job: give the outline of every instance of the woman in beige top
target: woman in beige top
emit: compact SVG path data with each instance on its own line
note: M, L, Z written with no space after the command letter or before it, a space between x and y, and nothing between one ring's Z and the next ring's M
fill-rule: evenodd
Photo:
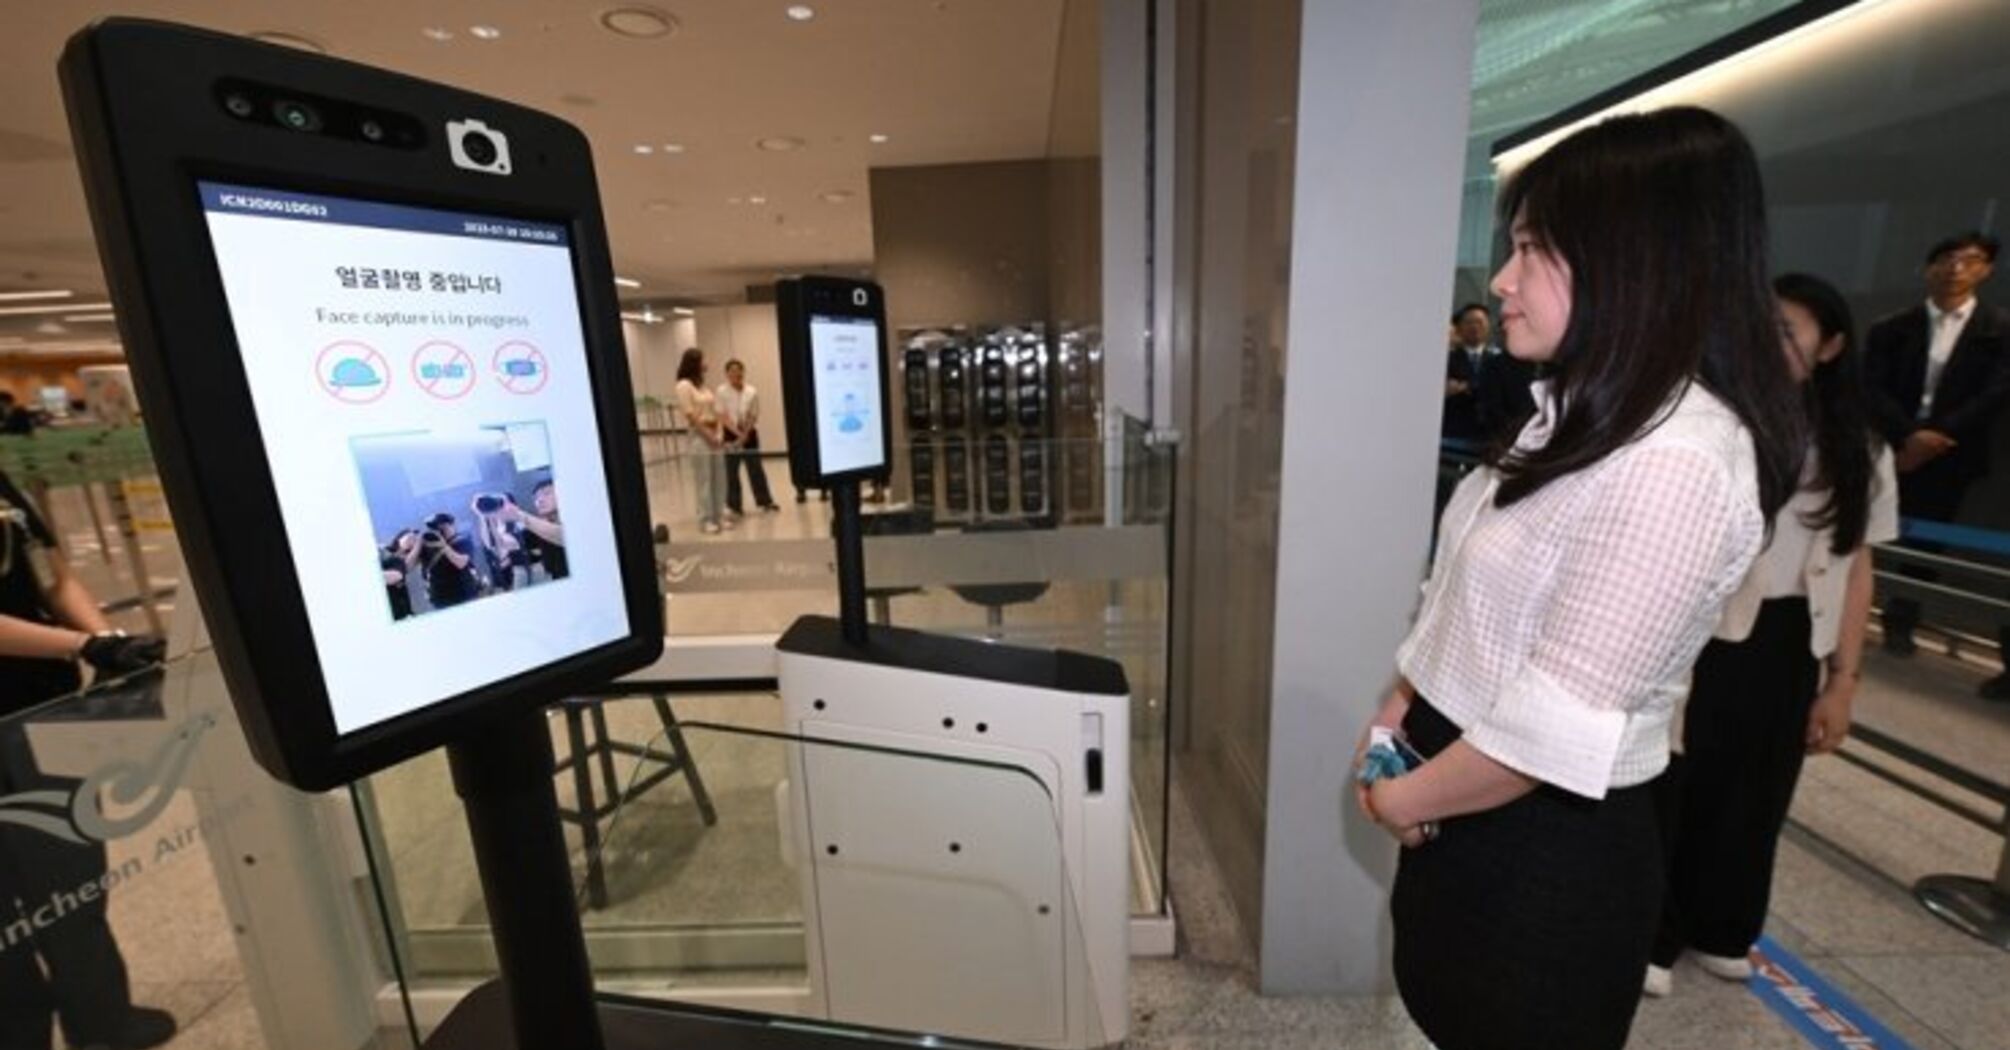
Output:
M693 347L686 350L680 361L675 391L677 403L687 428L701 443L695 455L691 457L695 482L695 500L701 532L715 534L732 525L723 516L726 439L715 396L705 385L707 367L702 349Z

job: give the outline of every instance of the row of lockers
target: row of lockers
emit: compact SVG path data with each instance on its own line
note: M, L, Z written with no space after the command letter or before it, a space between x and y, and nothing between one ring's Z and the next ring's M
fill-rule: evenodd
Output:
M960 434L912 436L907 447L912 502L944 522L1017 518L1047 522L1097 521L1101 514L1101 449L1092 442L1051 443L1039 438L1019 438L1000 432L976 436Z
M1033 324L979 329L927 329L902 332L902 416L907 436L907 477L913 502L949 522L1014 518L1043 522L1099 520L1102 505L1101 452L1098 440L1100 349L1090 331L1065 330L1050 349L1045 326Z
M959 329L929 329L904 333L901 367L904 416L908 431L1010 430L1014 432L1046 434L1094 427L1099 399L1100 351L1087 333L1064 333L1051 350L1042 325L999 327L975 332Z

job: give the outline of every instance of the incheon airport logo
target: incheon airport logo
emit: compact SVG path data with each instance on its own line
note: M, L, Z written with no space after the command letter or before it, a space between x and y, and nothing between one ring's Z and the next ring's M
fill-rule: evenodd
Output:
M72 791L38 790L0 796L0 823L21 826L79 846L110 842L142 830L158 818L178 790L201 737L217 724L214 715L203 713L190 718L160 742L151 755L139 760L123 759L102 766Z
M669 558L664 561L664 573L671 584L681 584L692 578L704 560L704 554L697 554L682 558Z

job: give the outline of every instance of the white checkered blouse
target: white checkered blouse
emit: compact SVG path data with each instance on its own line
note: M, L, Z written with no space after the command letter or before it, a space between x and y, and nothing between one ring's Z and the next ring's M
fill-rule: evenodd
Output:
M1670 725L1696 659L1761 547L1764 533L1751 436L1728 407L1699 384L1691 384L1658 426L1593 466L1558 480L1504 510L1492 506L1499 478L1489 467L1476 470L1458 486L1441 519L1438 551L1417 620L1397 654L1398 667L1419 692L1464 731L1464 740L1489 757L1534 778L1590 798L1653 779L1668 764ZM1548 440L1555 412L1546 383L1534 388L1540 410L1517 439L1518 447L1537 448Z

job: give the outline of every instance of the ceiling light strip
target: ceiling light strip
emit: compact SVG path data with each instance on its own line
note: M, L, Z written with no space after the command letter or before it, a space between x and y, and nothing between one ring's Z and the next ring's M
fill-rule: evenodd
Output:
M67 313L83 313L107 311L112 309L112 304L108 302L101 303L79 304L68 303L52 305L0 307L0 316L22 316Z
M1575 131L1613 116L1664 105L1708 80L1715 80L1761 56L1791 46L1802 46L1840 24L1886 4L1891 0L1805 0L1648 71L1616 87L1497 141L1491 150L1494 166L1501 172L1515 170Z

